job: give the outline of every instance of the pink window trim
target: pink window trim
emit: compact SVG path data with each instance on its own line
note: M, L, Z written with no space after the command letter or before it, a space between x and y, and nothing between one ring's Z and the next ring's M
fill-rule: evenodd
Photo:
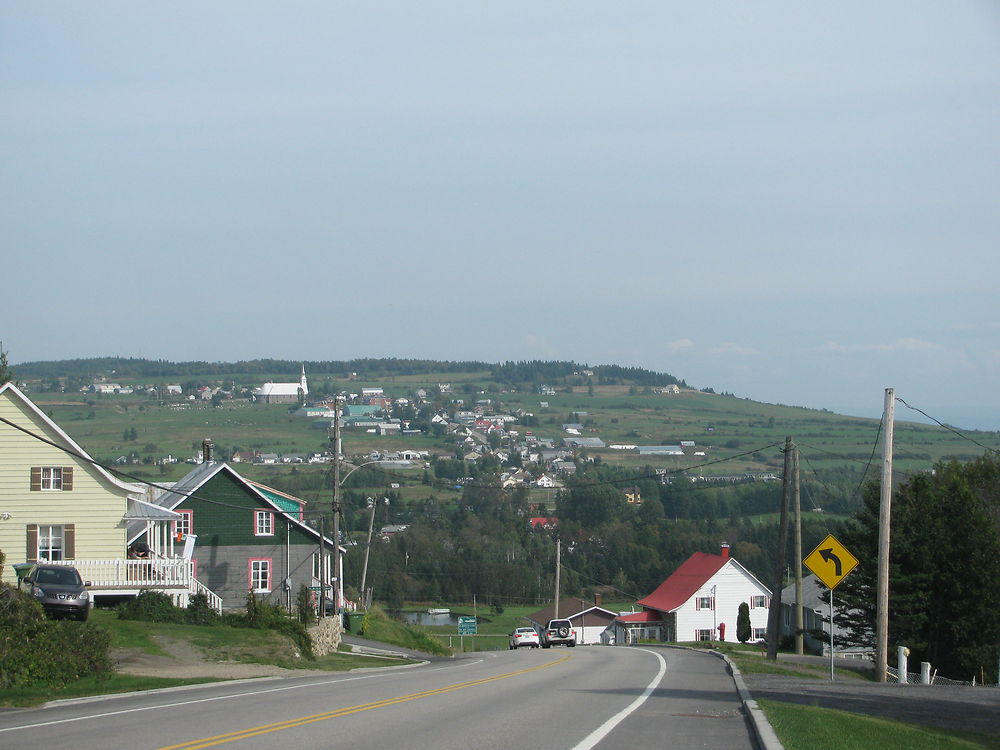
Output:
M276 524L275 513L273 510L266 508L256 508L252 517L252 522L253 526L252 531L254 536L275 536L276 532ZM259 513L266 513L270 515L271 519L271 534L263 534L258 532L258 525L257 521Z
M273 558L250 558L248 561L248 589L251 591L265 591L270 592L272 588ZM254 588L253 562L267 562L267 575L266 588L262 589L258 589Z

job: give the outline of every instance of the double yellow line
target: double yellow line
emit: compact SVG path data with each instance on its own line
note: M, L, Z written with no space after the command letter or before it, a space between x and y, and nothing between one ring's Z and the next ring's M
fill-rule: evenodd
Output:
M333 711L301 717L277 723L248 728L237 732L209 737L164 747L158 750L195 750L289 729L365 711L386 707L411 701L445 694L545 669L562 663L573 657L566 655L556 660L545 664L516 671L448 686L432 690L423 691L339 709Z

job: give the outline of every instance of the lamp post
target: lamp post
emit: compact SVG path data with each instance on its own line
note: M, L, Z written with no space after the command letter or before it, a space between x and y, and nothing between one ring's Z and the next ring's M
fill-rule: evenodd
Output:
M717 617L716 596L716 592L717 588L715 584L711 587L712 597L713 623L713 639L714 641L718 633L717 630Z
M361 580L361 592L362 602L366 601L366 580L368 563L373 531L374 519L376 508L379 503L369 496L368 500L368 506L371 510L370 521L369 527ZM382 502L386 505L390 505L388 498L383 498Z
M334 454L334 497L332 506L333 518L334 555L333 576L334 590L333 588L334 611L339 613L342 597L342 566L339 535L340 489L352 473L365 466L385 462L381 460L371 460L355 465L341 477L340 472L340 456L339 419L335 419ZM326 568L325 568L323 535L321 531L320 553L321 557L320 569L321 581L320 592L321 612L325 613Z

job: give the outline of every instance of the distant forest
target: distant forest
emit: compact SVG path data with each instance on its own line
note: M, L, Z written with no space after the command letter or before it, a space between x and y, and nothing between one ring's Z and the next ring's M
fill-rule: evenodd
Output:
M617 365L589 365L566 361L525 361L494 363L475 361L444 361L391 358L365 358L341 361L296 361L272 359L245 360L230 363L195 361L183 362L117 357L94 358L22 363L13 368L17 379L41 379L110 377L125 380L172 377L185 378L196 376L227 379L235 375L287 376L296 379L303 365L308 375L327 375L344 379L353 375L362 380L374 380L393 376L489 373L490 379L500 384L543 383L554 385L574 384L660 386L675 385L688 387L685 382L671 375L634 367L624 367Z

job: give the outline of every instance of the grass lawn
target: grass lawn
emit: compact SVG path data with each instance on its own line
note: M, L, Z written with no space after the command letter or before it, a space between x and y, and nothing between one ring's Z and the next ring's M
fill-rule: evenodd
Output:
M798 705L768 700L758 701L786 750L869 750L874 747L883 750L964 750L977 749L1000 750L1000 738L968 733L959 733L916 726L900 722L864 716L836 710Z

